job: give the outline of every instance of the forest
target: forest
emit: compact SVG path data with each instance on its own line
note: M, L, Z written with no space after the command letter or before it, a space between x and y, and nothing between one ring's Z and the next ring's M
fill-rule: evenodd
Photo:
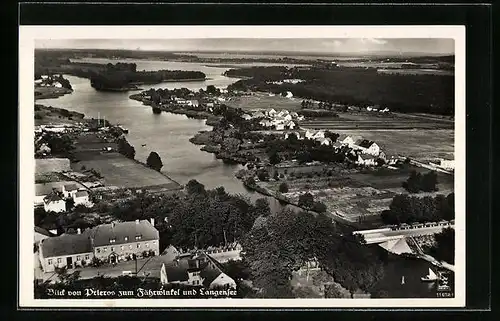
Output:
M405 223L409 224L416 223L435 222L443 220L449 221L454 219L455 215L454 202L454 193L451 193L446 196L440 194L433 197L429 196L421 197L415 197L404 194L395 195L388 209L382 212L381 217L385 224L400 224Z
M252 230L245 236L242 245L245 250L244 259L250 268L250 277L255 287L262 289L262 296L268 298L289 298L294 296L289 280L293 271L300 269L308 260L317 259L323 269L339 283L352 292L357 290L370 291L373 287L384 275L383 258L384 253L377 248L364 245L358 239L348 232L341 236L341 232L327 216L320 214L316 216L303 212L296 212L286 209L274 215L258 219Z
M308 69L279 67L248 67L250 68L232 69L227 71L225 75L233 77L246 77L227 87L230 90L246 90L272 92L276 94L289 91L296 97L346 105L363 106L379 105L392 111L428 113L454 116L454 77L441 75L379 74L375 68L349 68L339 67L327 69L312 68ZM305 81L294 84L290 83L274 84L273 82L286 79L300 79Z

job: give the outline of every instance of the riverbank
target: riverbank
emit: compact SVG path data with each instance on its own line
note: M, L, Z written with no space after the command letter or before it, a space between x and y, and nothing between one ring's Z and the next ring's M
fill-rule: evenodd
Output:
M46 86L48 87L35 87L34 94L35 100L48 99L57 98L61 96L63 96L67 94L70 94L74 91L71 89L54 87L50 87Z
M183 189L182 185L163 172L154 170L145 164L135 159L135 149L127 140L121 127L104 121L99 122L89 119L84 119L84 114L73 112L58 108L36 105L37 110L35 116L40 116L37 121L49 120L52 126L56 126L57 132L50 132L45 128L36 134L38 145L42 144L47 139L45 134L56 135L56 138L50 138L49 143L53 144L53 140L57 138L63 141L71 141L71 147L67 147L67 156L70 160L71 170L76 173L75 177L86 177L90 172L98 174L100 186L145 190L151 192L162 192ZM49 113L56 116L48 118ZM68 123L69 118L74 121Z

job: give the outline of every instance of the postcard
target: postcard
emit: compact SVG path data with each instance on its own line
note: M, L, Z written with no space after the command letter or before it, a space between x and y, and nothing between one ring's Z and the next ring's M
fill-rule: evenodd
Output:
M465 296L465 26L19 26L20 123L19 302L20 308L184 308L373 308L464 307Z

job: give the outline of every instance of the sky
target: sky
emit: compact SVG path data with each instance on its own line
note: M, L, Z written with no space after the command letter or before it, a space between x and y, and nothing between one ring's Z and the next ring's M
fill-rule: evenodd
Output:
M186 52L196 51L233 52L301 52L326 54L367 53L416 53L441 55L454 54L454 40L433 38L409 39L393 38L389 39L377 38L336 38L320 39L316 38L302 39L242 39L226 39L207 38L203 39L80 39L67 40L63 39L36 40L36 48L96 49L118 49Z

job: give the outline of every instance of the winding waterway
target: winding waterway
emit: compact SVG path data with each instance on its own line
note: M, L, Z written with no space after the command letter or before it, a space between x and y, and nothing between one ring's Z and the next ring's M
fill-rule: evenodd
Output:
M200 130L210 130L212 127L205 125L205 120L191 119L183 115L167 113L153 114L150 107L144 106L140 102L127 98L134 92L107 92L97 91L91 87L88 79L66 75L74 89L73 93L54 99L47 99L36 101L40 104L62 108L83 113L89 118L103 117L112 123L122 125L129 129L128 140L136 148L136 159L144 162L151 151L156 151L160 156L164 165L161 170L180 183L185 184L191 179L196 179L208 188L223 186L228 192L242 194L254 200L263 196L245 189L239 180L234 177L234 172L241 168L240 165L228 165L217 159L214 155L200 150L200 146L189 143L189 139ZM397 257L389 258L384 279L380 282L377 288L386 292L389 297L409 298L414 297L430 298L435 297L435 288L420 281L420 277L426 275L430 264L424 261L410 261ZM209 84L223 89L238 79L222 76L227 69L195 63L189 63L158 61L129 60L86 59L77 61L100 63L135 62L138 70L158 70L162 69L181 70L196 70L204 72L208 79L204 81L188 82L171 82L154 85L144 85L142 89L157 88L166 88L171 89L184 87L193 90L205 89ZM278 210L282 207L275 199L269 198L273 212ZM401 284L401 280L404 275L405 284Z

